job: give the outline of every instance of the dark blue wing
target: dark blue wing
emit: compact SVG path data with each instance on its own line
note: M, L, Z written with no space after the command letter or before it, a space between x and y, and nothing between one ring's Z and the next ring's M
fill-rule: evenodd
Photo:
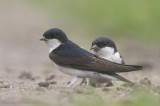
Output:
M61 45L61 46L54 50L54 53L58 54L62 56L68 57L72 57L85 56L93 56L95 55L91 53L80 47L76 44L71 41L70 41L66 42L66 43Z

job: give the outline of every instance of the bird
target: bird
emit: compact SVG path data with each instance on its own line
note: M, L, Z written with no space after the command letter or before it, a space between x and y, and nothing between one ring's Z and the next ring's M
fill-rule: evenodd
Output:
M44 32L43 36L40 40L45 42L48 45L49 49L49 57L53 63L56 68L65 74L72 76L72 78L71 82L66 86L69 87L73 85L74 85L78 78L87 78L98 79L105 78L117 80L120 79L116 77L117 75L116 73L124 72L137 71L142 69L143 68L142 66L134 65L125 65L112 62L97 56L93 54L82 48L75 43L68 39L67 35L60 29L56 28L52 28Z
M115 42L111 39L107 37L98 37L94 40L93 40L90 50L93 50L93 54L95 54L95 55L110 61L121 64L125 64L123 57L121 56L117 49ZM86 82L87 82L88 85L89 81L91 81L93 83L104 83L104 82L112 85L112 83L109 79L99 80L87 79L83 78L80 84L80 85ZM131 83L132 82L120 76L118 76L122 78L120 79L123 80L123 81Z
M111 61L114 62L122 64L126 64L125 63L123 58L118 51L115 43L112 39L105 37L99 37L95 39L92 43L91 50L93 50L93 54L94 54L100 57Z

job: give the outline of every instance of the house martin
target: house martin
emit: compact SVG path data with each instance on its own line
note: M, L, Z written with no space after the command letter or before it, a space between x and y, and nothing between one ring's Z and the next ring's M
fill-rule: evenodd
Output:
M93 41L91 47L91 49L95 55L110 61L121 64L125 64L124 60L118 51L115 43L112 39L105 37L99 37L94 40ZM104 83L104 82L108 84L108 85L112 84L111 80L109 79L98 80L92 79L82 79L82 80L80 85L86 82L86 80L88 85L89 82L87 81L91 81L92 83L96 83L96 84L100 83ZM130 81L122 77L117 75L117 77L123 81L127 82L131 82Z
M120 76L119 75L115 73L126 72L141 70L142 68L142 66L133 65L129 65L121 64L109 61L105 59L95 55L80 47L76 44L70 40L68 38L64 32L60 29L56 28L53 28L48 30L43 34L43 38L40 39L40 40L45 42L49 47L49 57L53 62L56 68L60 70L60 71L64 73L72 76L72 80L68 86L69 87L73 85L77 80L77 78L85 78L98 79L102 79L107 78L105 79L122 80L116 75Z

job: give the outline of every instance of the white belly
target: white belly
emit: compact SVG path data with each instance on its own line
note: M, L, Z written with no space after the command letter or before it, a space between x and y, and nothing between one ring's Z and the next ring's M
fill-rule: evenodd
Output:
M116 80L118 79L112 76L106 75L108 74L101 74L96 72L81 70L71 68L63 67L59 66L54 63L55 67L59 70L64 73L72 76L76 76L80 78L86 78L101 79L105 79L103 78L108 79Z

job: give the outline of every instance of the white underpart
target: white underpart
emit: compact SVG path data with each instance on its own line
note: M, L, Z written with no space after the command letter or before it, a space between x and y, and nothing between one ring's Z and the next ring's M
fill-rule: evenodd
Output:
M49 47L49 54L51 52L62 44L59 40L55 39L50 39L44 42L46 42L46 43Z
M95 79L108 78L108 79L117 80L117 78L104 74L97 73L92 71L88 71L76 69L64 67L62 67L58 65L54 64L56 68L60 70L60 71L64 73L72 76L76 76L80 78L91 78Z
M122 63L122 59L119 53L118 52L114 53L114 48L110 47L103 47L105 48L101 48L99 51L95 52L97 51L93 51L94 54L100 57L110 61L118 63Z

